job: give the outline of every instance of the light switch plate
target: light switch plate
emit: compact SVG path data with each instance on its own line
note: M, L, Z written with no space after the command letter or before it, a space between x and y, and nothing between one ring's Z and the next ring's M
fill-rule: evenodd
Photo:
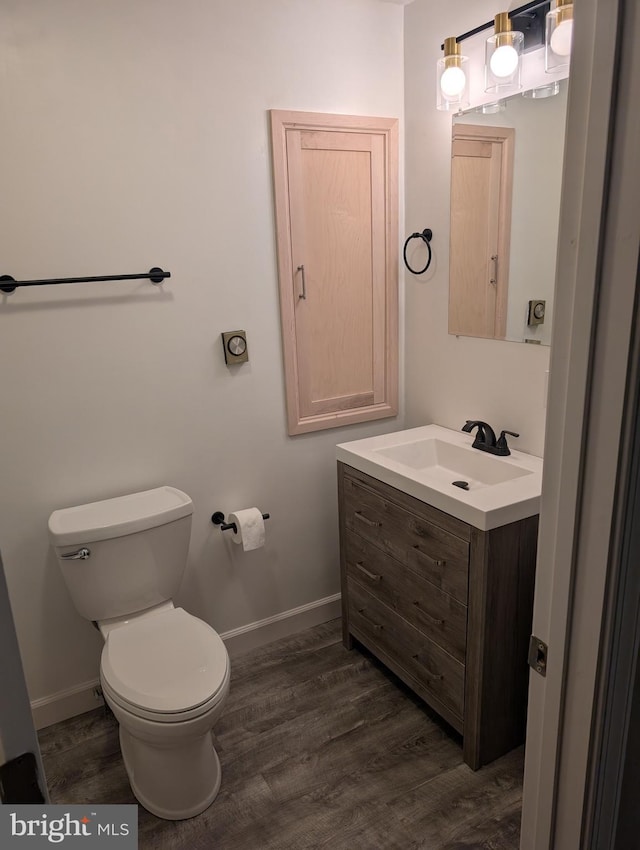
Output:
M233 365L249 361L246 334L245 330L234 330L236 331L224 332L221 334L226 365Z

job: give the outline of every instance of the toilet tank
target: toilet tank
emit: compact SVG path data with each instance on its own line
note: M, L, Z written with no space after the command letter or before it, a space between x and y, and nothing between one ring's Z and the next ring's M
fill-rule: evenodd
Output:
M49 536L64 578L76 608L83 617L95 621L132 614L173 598L179 589L188 553L193 505L189 496L174 487L164 486L155 489L54 511L49 518ZM62 556L79 554L75 559Z

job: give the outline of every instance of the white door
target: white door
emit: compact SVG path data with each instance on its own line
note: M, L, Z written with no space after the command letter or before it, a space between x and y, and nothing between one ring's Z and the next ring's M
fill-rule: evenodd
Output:
M549 645L547 677L531 672L521 844L522 850L572 850L580 847L606 579L608 567L627 372L632 330L640 231L640 172L637 164L640 136L637 104L640 97L640 64L633 48L640 36L639 4L604 0L584 0L576 6L575 37L571 73L556 290L556 317L552 345L537 580L533 632Z

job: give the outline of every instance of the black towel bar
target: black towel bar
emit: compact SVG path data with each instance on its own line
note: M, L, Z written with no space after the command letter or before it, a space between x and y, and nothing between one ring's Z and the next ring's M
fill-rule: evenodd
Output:
M152 283L159 284L165 279L171 276L171 272L166 272L158 267L153 267L148 272L140 274L96 276L87 277L47 279L37 280L17 281L9 275L0 276L0 291L7 293L13 292L17 287L89 282L99 282L121 280L150 279Z

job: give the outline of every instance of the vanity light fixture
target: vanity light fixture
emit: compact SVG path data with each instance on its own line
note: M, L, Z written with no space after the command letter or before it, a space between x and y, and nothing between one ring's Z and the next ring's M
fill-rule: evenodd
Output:
M468 79L467 68L468 58L460 54L460 47L455 37L445 38L444 47L444 58L437 61L437 109L444 111L453 111L457 112L469 106L468 91Z
M523 33L512 29L512 25L508 11L496 15L494 24L495 28L495 33L486 40L485 57L485 91L504 94L521 90L521 59L524 37Z
M570 60L573 30L573 0L556 0L556 8L546 14L545 63L545 70L548 74L568 69Z

